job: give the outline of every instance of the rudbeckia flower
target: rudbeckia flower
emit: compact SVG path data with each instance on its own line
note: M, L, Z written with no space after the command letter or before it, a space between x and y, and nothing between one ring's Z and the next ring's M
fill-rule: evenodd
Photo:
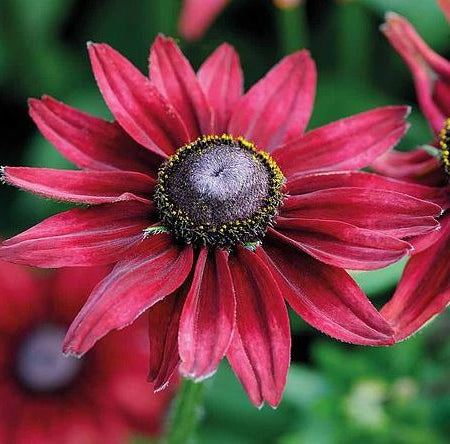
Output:
M230 1L231 0L183 0L183 4L180 16L178 28L181 36L188 40L196 40L202 37L206 31L219 14L220 14ZM274 4L280 8L290 8L299 5L303 0L274 0Z
M137 325L127 332L114 333L104 340L87 356L80 359L63 356L62 345L67 327L95 284L106 275L105 270L96 268L58 270L55 274L39 276L32 270L22 266L4 262L0 262L0 434L0 442L7 444L56 443L60 444L83 443L125 443L134 433L155 435L159 432L171 397L171 392L155 395L145 380L147 361L145 326Z
M446 117L450 115L450 63L444 58L435 52L425 43L411 24L403 17L395 13L391 12L386 15L386 23L382 26L382 30L392 45L405 61L412 73L418 100L420 104L422 111L436 133L440 132Z
M381 345L393 343L393 331L343 268L369 270L392 264L412 249L404 238L431 232L438 228L439 205L422 200L434 196L434 189L357 171L396 144L405 132L408 109L402 106L380 108L347 118L303 134L313 108L316 79L315 65L305 50L286 57L244 95L242 73L236 52L227 44L220 46L195 73L172 39L159 36L151 48L149 79L107 44L89 44L89 52L96 81L116 121L112 123L87 115L48 97L30 101L31 115L45 137L82 171L4 167L3 181L47 197L91 205L58 214L3 243L0 255L10 261L44 267L116 264L112 272L97 286L71 326L65 341L65 352L82 355L111 330L124 328L148 310L150 346L150 379L162 389L178 366L182 375L199 381L213 373L225 355L255 405L277 405L281 398L290 361L290 331L285 299L307 322L330 336L356 344Z
M450 301L450 205L450 162L449 158L450 140L450 119L444 117L450 114L450 62L432 51L420 37L409 22L404 18L396 14L390 13L382 29L392 45L408 64L414 79L419 105L435 133L436 140L433 144L437 149L437 156L432 156L427 150L419 148L406 153L391 151L382 156L373 164L373 168L381 173L414 183L433 185L439 189L441 196L438 201L445 211L440 219L441 230L425 236L419 236L411 241L415 247L414 255L409 261L393 297L381 312L394 328L396 340L400 341L415 333L435 316L444 310Z

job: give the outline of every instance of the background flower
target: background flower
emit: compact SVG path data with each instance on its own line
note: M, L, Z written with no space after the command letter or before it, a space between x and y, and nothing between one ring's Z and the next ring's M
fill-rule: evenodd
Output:
M408 64L414 78L417 96L422 110L436 135L435 156L420 148L407 153L392 152L378 160L374 167L389 174L392 170L395 176L414 182L425 182L441 187L443 200L441 204L444 212L440 219L441 223L441 230L434 234L419 238L414 241L416 247L413 258L409 260L403 275L392 298L382 309L382 313L395 329L397 340L402 340L416 332L440 312L444 311L450 301L450 215L448 211L450 204L450 189L448 171L448 144L450 140L450 125L445 120L450 112L450 62L433 52L419 36L410 23L402 17L390 12L382 30L394 47Z
M0 442L13 444L38 443L56 443L67 444L76 442L91 443L125 443L132 434L155 435L161 431L173 390L155 395L146 380L147 362L147 348L143 326L137 325L125 334L115 333L100 343L96 349L80 360L62 355L62 341L71 320L97 282L104 277L107 271L99 268L60 270L54 273L40 275L34 270L21 266L0 262L0 287L2 296L0 302L0 392L2 400L0 407Z

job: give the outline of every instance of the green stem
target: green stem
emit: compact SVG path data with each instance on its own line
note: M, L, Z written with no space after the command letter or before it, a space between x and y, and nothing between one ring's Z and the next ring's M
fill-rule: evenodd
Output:
M370 62L373 49L372 34L368 31L371 27L370 16L365 8L357 2L350 2L340 4L337 11L338 33L337 41L338 49L338 57L340 68L344 74L365 77L370 73Z
M277 8L277 22L279 42L281 50L284 55L289 54L301 48L307 47L308 39L307 35L308 35L307 23L304 4L297 5L299 6L288 8Z
M148 1L148 9L155 29L164 34L170 36L175 36L180 7L180 0L164 0L163 2L159 1Z
M183 379L182 383L175 402L170 420L166 440L166 444L185 444L191 442L203 412L203 405L205 390L204 383L198 383L187 379Z

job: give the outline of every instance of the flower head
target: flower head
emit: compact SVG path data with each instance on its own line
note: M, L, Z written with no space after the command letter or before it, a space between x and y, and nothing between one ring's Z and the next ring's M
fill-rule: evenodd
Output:
M433 52L419 36L410 23L402 17L391 13L382 29L391 43L408 64L415 81L416 91L419 104L436 135L436 140L432 143L436 148L436 156L432 156L426 149L418 148L406 153L391 151L380 157L373 165L374 169L381 173L414 183L434 185L441 195L438 201L444 210L440 218L441 230L430 234L416 237L410 240L415 246L414 255L409 261L393 297L383 308L381 312L394 328L396 341L400 341L415 333L435 316L444 310L450 301L450 209L449 161L450 131L450 62ZM441 1L442 8L448 5L448 1Z
M406 106L380 108L350 117L304 134L313 106L316 78L315 64L305 50L286 57L244 95L240 60L232 47L224 43L195 72L172 40L160 35L151 48L149 79L106 44L90 44L89 51L97 83L117 122L99 120L47 97L30 102L31 115L43 134L67 157L83 169L78 171L4 167L4 181L45 196L90 204L90 208L74 209L52 217L4 243L0 255L11 261L46 267L115 264L113 271L97 286L71 326L65 341L65 351L82 355L111 330L123 328L148 310L150 346L150 379L161 389L179 365L181 375L198 380L211 375L225 355L254 403L276 406L281 398L290 361L290 332L285 300L312 326L338 339L359 344L380 345L393 343L393 331L343 268L368 270L394 263L412 249L405 238L435 231L441 207L422 198L436 198L434 189L358 171L397 143L406 130Z
M154 395L145 380L146 361L145 330L137 326L126 333L115 333L103 341L87 356L80 359L63 356L62 345L67 327L96 283L105 276L106 270L97 268L61 270L51 275L39 276L29 269L18 265L0 262L0 287L2 296L0 300L0 391L2 399L0 406L1 423L0 428L0 443L12 443L57 442L63 444L77 442L104 443L123 443L134 433L156 434L160 429L171 394Z

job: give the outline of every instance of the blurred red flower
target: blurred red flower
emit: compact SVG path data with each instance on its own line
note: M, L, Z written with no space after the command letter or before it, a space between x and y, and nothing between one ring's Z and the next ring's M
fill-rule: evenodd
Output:
M92 205L86 209L74 209L55 216L3 243L0 253L6 260L43 267L116 264L112 273L96 287L72 325L65 342L65 351L82 355L111 330L123 328L148 309L150 342L151 378L158 388L164 387L180 362L181 375L199 380L212 374L225 354L255 405L277 405L281 398L290 361L290 330L284 298L308 323L331 336L350 343L376 345L391 344L394 340L391 328L344 269L372 270L393 263L412 249L404 238L436 231L440 206L421 199L440 200L440 190L358 171L397 143L406 130L406 106L378 108L304 133L312 111L316 84L316 68L307 51L299 51L285 58L244 95L242 90L243 78L238 56L230 45L221 45L195 73L172 39L159 36L150 50L150 80L141 74L131 63L106 44L90 44L89 51L95 76L105 100L117 121L112 123L90 116L48 97L30 101L31 115L43 134L67 157L84 170L77 171L5 167L3 181L48 197Z
M412 26L405 18L390 12L382 29L392 45L409 66L414 79L419 104L436 135L434 145L439 151L437 156L432 156L427 150L419 148L406 153L391 151L382 156L373 164L373 168L380 173L407 181L440 187L442 197L439 203L445 211L440 218L441 230L431 234L410 240L415 248L414 255L409 261L393 297L381 312L391 324L395 331L396 340L402 340L416 332L436 315L444 310L450 301L450 205L450 186L448 182L450 171L449 157L450 137L450 120L445 117L450 115L450 62L432 51L420 37ZM449 2L440 2L444 5Z
M181 36L188 40L196 40L201 38L212 23L228 4L231 0L183 0L183 4L180 16L178 28ZM280 8L288 8L296 6L302 2L302 0L274 0L274 4Z
M126 443L132 434L158 434L170 400L170 392L155 395L145 379L147 367L147 341L141 324L131 329L125 334L116 332L100 343L93 351L83 358L65 357L62 352L62 344L67 327L97 282L106 275L106 270L97 268L62 269L51 275L37 275L29 268L0 261L0 443L11 444Z

